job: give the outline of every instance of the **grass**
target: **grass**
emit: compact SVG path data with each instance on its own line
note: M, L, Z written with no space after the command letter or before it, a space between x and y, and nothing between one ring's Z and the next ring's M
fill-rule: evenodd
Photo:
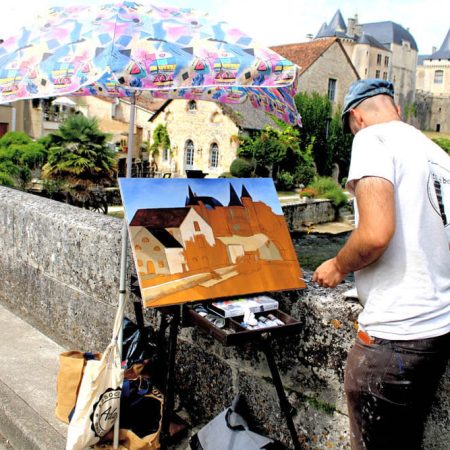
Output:
M424 134L431 139L436 138L441 138L450 139L450 133L442 132L427 131L423 131Z

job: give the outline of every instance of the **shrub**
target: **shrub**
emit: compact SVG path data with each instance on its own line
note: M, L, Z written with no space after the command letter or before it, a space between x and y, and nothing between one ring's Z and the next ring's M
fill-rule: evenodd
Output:
M253 172L253 167L252 163L245 159L241 158L237 158L231 163L230 170L231 175L235 177L242 178L246 178L251 177L251 176Z
M450 139L442 138L433 138L432 141L434 142L438 145L449 154L450 154Z
M277 189L280 190L292 190L296 185L294 179L294 175L291 174L285 171L283 171L278 174L277 181Z
M348 203L348 199L341 187L332 178L326 177L317 177L308 187L312 188L317 192L317 196L320 197L326 198L332 201L333 205L338 208Z
M14 183L13 178L7 173L1 171L1 168L0 170L0 185L6 186L9 187L13 187Z

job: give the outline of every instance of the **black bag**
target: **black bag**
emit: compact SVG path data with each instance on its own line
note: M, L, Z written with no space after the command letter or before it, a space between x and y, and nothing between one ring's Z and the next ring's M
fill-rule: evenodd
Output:
M157 336L152 326L145 326L142 309L142 304L139 302L133 302L135 312L136 324L126 317L124 317L123 323L123 329L122 360L124 363L126 369L130 369L133 365L143 363L149 361L152 363L156 363L157 355Z

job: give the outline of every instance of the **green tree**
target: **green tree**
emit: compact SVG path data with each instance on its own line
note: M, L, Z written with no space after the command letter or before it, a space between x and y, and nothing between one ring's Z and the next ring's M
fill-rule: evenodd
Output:
M288 183L293 185L310 181L301 179L306 173L305 168L309 170L312 178L313 172L313 161L311 153L311 147L307 146L303 151L300 146L298 130L280 121L277 128L267 126L259 134L252 137L244 136L240 136L239 143L238 156L252 162L254 169L254 175L259 176L271 176L277 181L279 174L284 184Z
M170 149L171 144L167 128L167 126L162 124L158 124L153 133L153 142L150 147L151 153L153 157L159 155L162 150L166 149Z
M353 137L350 133L344 133L340 113L339 111L334 114L329 127L329 135L328 139L329 151L332 156L332 161L338 164L339 168L340 179L348 175L351 153L351 148Z
M75 199L82 201L86 201L89 195L89 191L96 186L107 186L112 183L116 172L116 163L115 154L108 144L109 135L101 131L95 118L87 118L79 113L68 117L60 126L58 131L50 135L51 139L49 146L48 160L43 168L44 178L65 181Z
M330 175L332 170L333 156L331 148L328 144L329 130L332 111L332 106L327 96L322 96L315 92L311 94L305 93L300 93L295 96L296 106L302 117L302 124L299 135L301 148L305 148L309 145L313 144L312 153L317 170L320 175Z

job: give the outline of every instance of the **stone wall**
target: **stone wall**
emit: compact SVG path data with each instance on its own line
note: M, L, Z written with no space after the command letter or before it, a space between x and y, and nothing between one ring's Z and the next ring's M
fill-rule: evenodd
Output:
M306 201L294 202L283 205L283 210L290 232L302 231L305 227L315 224L330 222L335 220L336 216L336 212L330 200L308 200Z
M29 321L43 332L71 348L102 350L109 340L118 296L121 221L0 186L0 301L15 313ZM354 325L361 307L355 302L344 299L343 292L353 286L346 282L335 290L325 290L308 283L308 289L277 294L282 309L300 321L302 328L298 335L277 340L273 346L286 391L296 411L294 420L305 449L348 449L347 417L342 385L344 361L355 334ZM289 445L289 434L280 412L275 391L270 381L269 371L262 353L253 345L237 348L224 348L196 328L184 328L181 333L177 358L177 387L180 397L194 424L206 422L228 405L237 391L245 395L253 418L259 424L261 432L280 439ZM447 370L427 426L425 450L446 450L450 441L449 395L450 370ZM146 317L154 323L154 313L149 312ZM305 278L310 279L311 273L304 273Z

